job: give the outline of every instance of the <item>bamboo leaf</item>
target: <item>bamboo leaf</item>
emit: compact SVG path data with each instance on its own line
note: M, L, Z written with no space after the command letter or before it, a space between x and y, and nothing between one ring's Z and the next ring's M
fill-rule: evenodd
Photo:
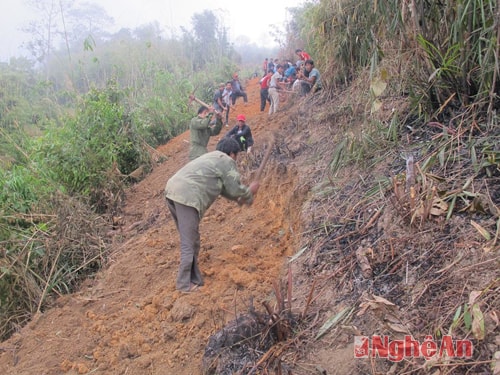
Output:
M491 237L488 231L483 227L479 224L472 220L471 219L471 223L474 228L488 241L492 238Z
M440 151L438 155L440 166L443 167L445 163L445 153L446 151L444 147L440 150Z
M492 371L495 375L499 373L500 373L500 351L496 351L493 356L494 361L492 364Z
M470 152L471 159L472 163L472 167L474 168L474 172L478 172L480 167L477 161L476 147L472 146Z
M469 297L469 302L468 302L471 307L476 302L477 298L479 298L481 294L481 291L471 291Z
M377 99L373 101L371 111L372 114L379 111L382 106L382 102L379 100Z
M470 310L467 305L464 305L464 316L463 316L465 327L467 331L471 329L472 325L472 317L470 311Z
M457 195L455 194L452 199L448 208L448 210L446 218L447 222L450 219L454 209L456 203Z
M290 258L289 262L292 262L301 256L308 248L306 245L305 247L300 250Z
M387 86L387 84L384 80L380 78L375 78L371 83L371 90L373 94L376 98L380 96L385 90Z
M388 306L396 306L395 304L384 298L376 295L373 295L374 301L378 303L382 303Z
M421 167L420 169L424 172L429 169L433 166L436 160L435 156L433 154L432 156L428 158L423 162Z
M459 319L461 318L462 306L459 306L456 311L454 315L452 323L450 326L449 332L450 336L452 334L454 329L456 329L459 325L461 320Z
M323 336L325 334L333 327L348 313L352 312L354 308L345 307L342 311L341 311L327 320L319 330L318 333L315 338L317 340Z
M485 332L484 317L482 312L478 304L474 304L472 307L472 332L474 336L477 340L483 340L485 336Z

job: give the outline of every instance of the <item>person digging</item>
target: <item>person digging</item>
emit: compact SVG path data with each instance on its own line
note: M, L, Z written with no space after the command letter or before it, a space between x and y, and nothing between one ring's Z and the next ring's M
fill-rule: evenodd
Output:
M251 205L260 185L258 180L251 182L249 186L241 184L236 162L240 150L240 145L235 139L226 137L219 141L216 147L216 151L209 152L189 162L172 176L167 182L165 189L166 203L175 223L180 236L180 263L175 287L182 292L192 292L203 285L203 280L198 264L198 258L200 247L200 241L199 224L205 213L219 195L242 204Z

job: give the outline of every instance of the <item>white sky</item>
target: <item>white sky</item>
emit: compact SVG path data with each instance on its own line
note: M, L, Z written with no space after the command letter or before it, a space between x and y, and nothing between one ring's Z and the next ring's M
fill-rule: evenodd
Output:
M122 27L132 28L157 20L163 30L178 30L180 25L191 30L191 18L194 13L200 13L207 9L214 11L217 15L221 14L233 42L240 36L247 36L251 41L261 45L273 45L273 40L268 34L269 25L282 25L286 20L287 15L286 8L302 5L307 0L75 0L76 4L85 2L100 4L113 19L118 29ZM8 61L9 57L20 55L19 47L27 40L28 36L20 30L28 25L30 20L35 19L34 10L27 5L25 0L2 0L2 6L0 12L0 61Z

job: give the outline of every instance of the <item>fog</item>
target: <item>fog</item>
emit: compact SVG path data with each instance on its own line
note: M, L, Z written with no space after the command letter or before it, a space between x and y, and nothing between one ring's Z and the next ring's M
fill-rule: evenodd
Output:
M219 17L229 32L229 36L232 42L244 41L271 48L275 43L269 31L272 25L280 27L287 21L288 13L285 8L300 6L305 0L257 0L240 2L235 0L194 0L184 1L162 0L142 0L138 1L124 0L101 0L97 1L73 0L15 0L10 2L8 9L0 12L0 61L7 61L12 57L30 55L25 47L32 37L22 29L29 29L31 22L45 20L47 15L41 10L41 5L48 7L53 6L58 10L61 4L66 8L71 3L71 9L81 9L93 4L102 8L112 21L106 27L109 32L115 32L123 28L134 28L157 21L167 37L178 33L181 27L191 29L191 18L194 13L200 13L206 10L211 10Z

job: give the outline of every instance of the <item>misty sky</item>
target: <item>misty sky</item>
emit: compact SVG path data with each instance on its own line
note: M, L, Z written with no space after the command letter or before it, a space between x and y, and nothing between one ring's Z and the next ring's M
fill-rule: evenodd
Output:
M286 20L286 8L303 4L307 0L174 0L74 0L77 5L85 2L99 4L114 19L116 26L112 31L116 31L123 27L133 28L157 20L161 28L167 30L178 30L180 26L191 29L191 16L195 13L200 13L206 9L213 10L217 15L221 15L233 41L242 36L248 37L250 41L262 45L273 45L273 41L268 32L270 25L282 25ZM38 17L36 11L23 0L11 0L8 7L4 4L0 16L0 61L6 61L13 56L18 56L23 52L19 47L30 37L20 30L28 25L30 21Z

